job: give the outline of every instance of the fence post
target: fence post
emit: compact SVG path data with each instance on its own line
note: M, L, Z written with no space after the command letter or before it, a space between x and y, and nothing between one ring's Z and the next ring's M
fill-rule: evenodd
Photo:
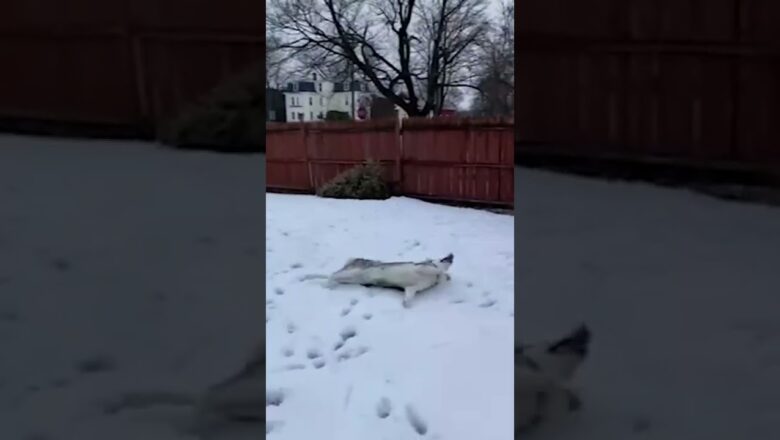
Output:
M310 188L313 193L316 193L316 188L315 184L312 164L311 159L309 141L309 135L306 126L305 122L298 122L301 126L301 137L303 145L304 155L305 160L307 167L307 173L308 175Z
M402 129L403 121L401 118L396 118L395 125L395 130L397 146L397 155L396 164L398 180L396 191L399 194L403 193L403 184L404 180L403 163L404 152L403 137L403 127Z

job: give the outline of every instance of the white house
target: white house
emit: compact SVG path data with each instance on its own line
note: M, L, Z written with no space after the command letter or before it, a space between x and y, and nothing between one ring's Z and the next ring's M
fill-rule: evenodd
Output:
M324 78L322 74L315 69L287 84L284 91L287 113L286 118L287 122L298 121L306 122L324 120L328 111L337 111L346 113L358 120L370 118L370 112L371 94L366 84L359 81L348 82L334 82Z

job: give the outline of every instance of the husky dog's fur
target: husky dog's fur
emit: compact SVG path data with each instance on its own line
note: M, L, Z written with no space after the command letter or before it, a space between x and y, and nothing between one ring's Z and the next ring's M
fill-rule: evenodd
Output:
M581 400L570 387L570 380L587 356L592 334L586 326L582 325L565 337L553 342L518 346L515 351L515 388L516 398L515 407L516 433L525 433L537 427L544 422L559 415L578 410L581 405Z
M439 260L427 260L420 262L388 262L359 258L350 259L343 267L329 276L315 275L304 276L302 280L321 278L327 279L327 283L330 287L340 284L348 284L397 289L404 291L403 305L408 308L412 300L418 293L428 289L450 278L447 272L455 259L452 253Z

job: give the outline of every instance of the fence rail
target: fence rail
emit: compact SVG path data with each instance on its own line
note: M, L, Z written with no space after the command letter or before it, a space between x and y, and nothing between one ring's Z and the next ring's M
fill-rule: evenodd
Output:
M440 118L435 119L406 119L400 122L395 119L361 122L317 123L267 123L266 128L266 166L268 191L295 191L311 193L343 171L369 160L380 163L396 194L421 198L502 206L514 206L514 124L511 120Z

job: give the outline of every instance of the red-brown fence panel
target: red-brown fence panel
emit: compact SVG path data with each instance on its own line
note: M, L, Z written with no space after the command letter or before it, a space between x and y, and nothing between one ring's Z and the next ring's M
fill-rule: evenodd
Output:
M397 194L438 200L512 206L514 199L514 124L508 120L488 120L441 118L437 119L405 119L401 128L395 119L380 121L296 124L267 124L266 140L267 190L294 190L312 192L340 173L366 161L373 161L382 165Z
M780 30L775 24L780 17L780 3L769 0L715 0L704 2L696 0L524 0L520 15L517 44L518 62L523 68L517 71L518 148L524 153L631 159L667 162L704 167L765 170L780 169L780 125L775 123L780 116L780 78L777 60L780 56ZM584 9L598 11L585 17L573 13L559 18L557 12ZM582 21L584 25L576 26L566 20ZM594 26L604 28L601 32L589 32Z
M460 201L512 204L514 197L513 173L514 169L514 125L508 120L486 120L441 118L437 119L410 119L404 121L402 142L403 156L402 192L409 195Z
M282 190L312 192L315 188L312 183L310 174L309 162L307 154L305 125L300 123L283 124L279 123L266 123L266 188Z
M264 54L264 26L260 19L265 8L261 3L249 0L228 0L220 2L177 0L75 0L64 2L57 0L11 1L0 14L0 59L4 60L0 74L0 119L27 119L57 123L98 125L122 128L121 132L149 133L151 129L158 128L231 75L262 61Z
M312 181L315 188L319 187L344 171L366 161L374 161L382 165L385 171L385 175L391 182L395 182L399 179L397 169L400 151L398 145L398 135L395 120L380 120L355 123L349 122L315 123L307 125L307 153L311 163Z

